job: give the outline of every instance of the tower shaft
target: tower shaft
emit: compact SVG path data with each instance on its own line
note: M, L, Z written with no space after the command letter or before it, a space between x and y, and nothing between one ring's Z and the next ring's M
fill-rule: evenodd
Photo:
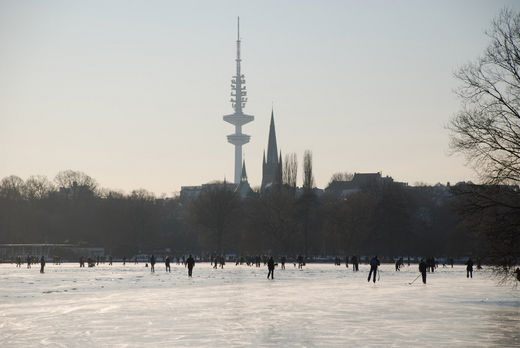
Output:
M235 148L235 161L234 176L234 180L235 184L239 184L241 179L241 167L236 165L238 163L242 163L242 145L236 143Z

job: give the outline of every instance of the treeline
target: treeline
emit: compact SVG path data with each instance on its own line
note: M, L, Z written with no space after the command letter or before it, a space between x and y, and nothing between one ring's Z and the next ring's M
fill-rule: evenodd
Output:
M224 183L212 185L193 200L184 201L179 198L158 198L143 189L126 194L99 188L93 179L81 172L65 171L59 173L52 182L41 176L31 177L25 181L15 176L6 177L0 183L0 243L69 243L90 246L101 246L114 256L129 255L167 248L175 252L257 254L270 253L276 255L403 255L464 255L477 252L479 242L459 217L455 205L457 200L437 187L408 187L396 184L390 184L353 194L343 198L325 194L317 195L311 187L299 193L291 186L279 186L264 194L253 194L242 200L234 190L234 185Z
M183 220L178 214L182 211L179 200L159 199L145 190L136 190L127 195L114 191L99 188L94 180L84 173L72 171L59 172L53 182L42 176L31 177L25 181L15 176L6 177L0 183L0 243L66 243L105 247L106 251L114 255L129 255L144 250L161 246L174 245L184 248L193 248L197 246L186 233L187 229L181 226Z

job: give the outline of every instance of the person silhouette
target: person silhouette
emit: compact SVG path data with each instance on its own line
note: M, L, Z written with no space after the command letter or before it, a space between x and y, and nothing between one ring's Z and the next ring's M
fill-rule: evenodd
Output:
M41 256L40 263L41 264L40 273L44 273L44 268L46 263L44 257L45 256Z
M370 270L368 278L368 282L370 282L371 275L373 274L373 281L375 284L376 280L376 275L379 264L380 266L380 262L377 257L377 255L370 260Z
M303 267L304 261L303 256L299 255L298 255L297 259L298 265L298 269L302 269Z
M473 262L471 258L470 257L466 263L464 263L468 266L466 267L467 273L467 278L472 278L473 264Z
M188 269L188 276L191 277L192 277L192 271L195 264L195 260L193 258L191 253L186 261L186 265Z
M271 256L268 261L267 266L268 264L268 273L267 278L268 280L270 275L272 280L273 278L274 280L274 271L275 265L273 257Z
M351 262L353 266L353 271L355 272L359 271L359 262L357 256L353 256L352 255Z
M424 284L426 284L426 280L427 266L424 260L425 259L421 259L420 263L419 264L419 270L422 276L422 280Z
M156 259L154 255L152 254L150 258L151 270L151 272L154 272L155 271L154 266L156 262Z
M170 259L168 255L165 260L166 272L171 272L170 261Z

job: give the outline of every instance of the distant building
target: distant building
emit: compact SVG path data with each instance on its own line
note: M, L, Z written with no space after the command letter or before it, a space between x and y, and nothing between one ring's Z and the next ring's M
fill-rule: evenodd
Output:
M226 182L225 179L222 183L218 181L200 185L201 186L181 186L180 199L185 202L190 201L197 198L203 192L218 188L224 188L231 191L236 191L239 185L232 183Z
M375 173L355 173L351 181L332 181L325 190L326 193L341 197L345 197L352 194L363 191L379 189L385 185L392 184L396 184L404 186L407 186L407 183L395 182L391 176L382 177L381 172Z
M190 201L197 198L200 194L202 190L202 186L200 185L198 186L181 186L180 196L180 200L183 201Z

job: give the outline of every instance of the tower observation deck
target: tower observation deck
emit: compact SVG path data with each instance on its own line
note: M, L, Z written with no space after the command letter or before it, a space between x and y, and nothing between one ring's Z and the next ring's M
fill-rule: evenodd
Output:
M236 43L237 47L236 64L236 75L233 76L231 82L231 101L234 112L233 114L223 116L223 120L235 126L235 133L228 135L227 138L228 142L235 146L235 156L234 179L234 184L239 184L241 179L242 153L242 145L247 144L250 140L250 136L246 134L242 133L242 126L254 120L254 116L245 114L244 115L243 110L247 101L247 93L245 83L245 77L241 72L240 43L241 45L240 34L239 17L237 20L237 39Z

